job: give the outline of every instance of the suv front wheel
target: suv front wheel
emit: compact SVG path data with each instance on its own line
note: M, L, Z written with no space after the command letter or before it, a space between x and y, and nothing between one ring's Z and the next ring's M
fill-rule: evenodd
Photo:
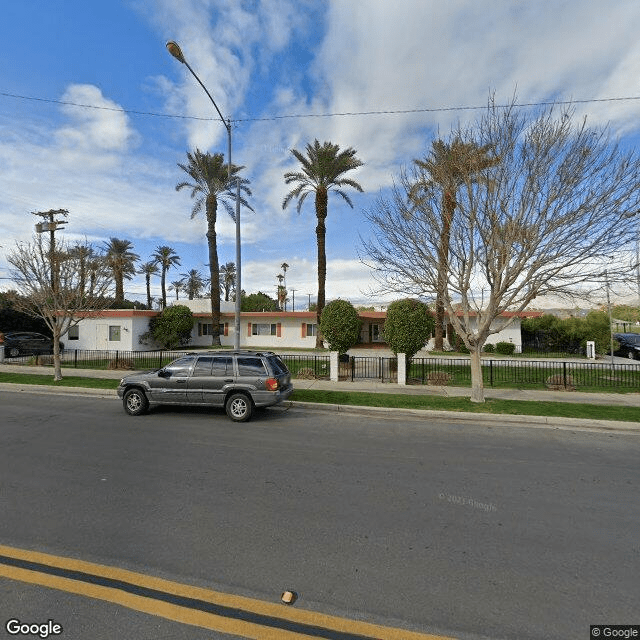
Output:
M123 399L124 408L127 414L134 416L143 415L148 409L149 403L144 391L138 388L132 388L125 392Z
M227 400L225 407L228 417L232 420L238 422L244 422L250 420L253 410L252 400L245 393L233 393Z

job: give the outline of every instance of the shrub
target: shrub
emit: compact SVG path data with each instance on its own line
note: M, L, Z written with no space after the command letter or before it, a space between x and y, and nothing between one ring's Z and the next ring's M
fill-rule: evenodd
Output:
M495 345L492 343L488 343L483 346L483 351L487 353L494 353L495 351Z
M360 338L361 322L359 315L351 303L345 300L338 299L331 302L324 307L321 314L320 323L320 329L322 337L328 343L330 350L343 354L347 352L349 348L356 344Z
M141 342L148 338L152 339L164 348L171 349L188 344L190 340L193 327L193 315L190 309L184 305L173 305L165 308L161 315L151 319L149 325L149 331L140 338Z
M496 353L503 355L513 355L515 351L515 344L508 342L498 342L495 346Z
M429 339L435 326L435 321L428 308L425 304L417 300L405 299L392 302L389 306L383 332L384 338L394 354L405 353L408 361L423 347Z

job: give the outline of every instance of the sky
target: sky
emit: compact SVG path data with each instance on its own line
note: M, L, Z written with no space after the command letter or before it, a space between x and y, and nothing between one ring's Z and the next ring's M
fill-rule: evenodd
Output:
M6 254L18 242L31 240L36 219L30 212L64 208L70 212L63 236L70 241L88 241L99 247L113 237L130 240L144 263L159 245L170 245L180 257L182 265L168 272L168 283L192 269L208 274L205 216L192 217L190 190L174 190L187 176L178 166L193 149L227 154L227 132L210 102L187 68L167 53L165 42L174 39L226 118L232 121L232 160L250 181L252 211L242 211L242 288L248 293L262 291L274 297L282 263L289 264L285 279L299 311L317 296L315 217L312 197L297 214L295 203L283 211L281 203L288 190L282 174L297 168L291 149L302 150L315 139L353 148L364 165L349 175L363 186L365 193L350 192L353 210L337 195L330 196L327 224L327 300L339 297L360 305L377 305L399 297L391 292L370 293L378 286L361 260L361 238L371 236L363 212L390 188L401 167L429 153L432 141L477 115L458 107L486 105L490 92L503 104L516 96L519 103L578 100L575 117L586 115L591 126L607 126L628 145L635 145L640 125L640 38L640 3L633 0L538 0L529 4L514 0L137 0L94 3L83 0L3 2L3 51L0 62L0 290L11 289ZM235 260L235 226L221 207L217 223L219 263ZM142 275L124 283L127 299L146 300ZM152 295L160 295L159 278L152 281Z

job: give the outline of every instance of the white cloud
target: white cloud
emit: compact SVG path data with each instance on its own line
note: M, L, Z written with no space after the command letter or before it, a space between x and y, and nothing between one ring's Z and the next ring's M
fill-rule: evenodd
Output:
M73 123L59 129L55 134L60 152L81 152L93 154L105 151L116 152L125 152L138 137L130 126L128 117L115 102L104 97L97 86L85 84L75 84L69 86L62 97L61 101L78 105L90 105L98 108L85 108L68 104L62 105L62 111Z

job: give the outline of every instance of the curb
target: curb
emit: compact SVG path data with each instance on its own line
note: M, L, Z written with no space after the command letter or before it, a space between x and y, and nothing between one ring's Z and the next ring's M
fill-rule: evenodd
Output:
M287 401L277 406L286 409L321 411L354 415L379 417L384 414L393 419L406 418L416 419L427 418L452 422L468 423L470 422L481 423L490 421L495 425L497 418L503 425L538 428L573 429L588 431L607 431L630 434L640 434L640 423L630 422L528 415L478 413L421 409L404 409L294 401ZM89 396L104 398L117 398L116 390L86 388L82 387L59 387L47 385L28 385L12 383L0 383L0 391L8 391L47 394L59 394Z
M525 426L535 428L574 429L589 431L613 431L631 434L640 434L640 424L633 422L571 418L547 416L483 413L421 409L403 409L320 403L293 401L286 401L295 409L310 409L316 411L327 411L348 414L379 417L380 414L389 414L393 419L404 418L428 418L465 423L474 422L479 423L491 421L494 425L499 418L501 425L518 426Z

